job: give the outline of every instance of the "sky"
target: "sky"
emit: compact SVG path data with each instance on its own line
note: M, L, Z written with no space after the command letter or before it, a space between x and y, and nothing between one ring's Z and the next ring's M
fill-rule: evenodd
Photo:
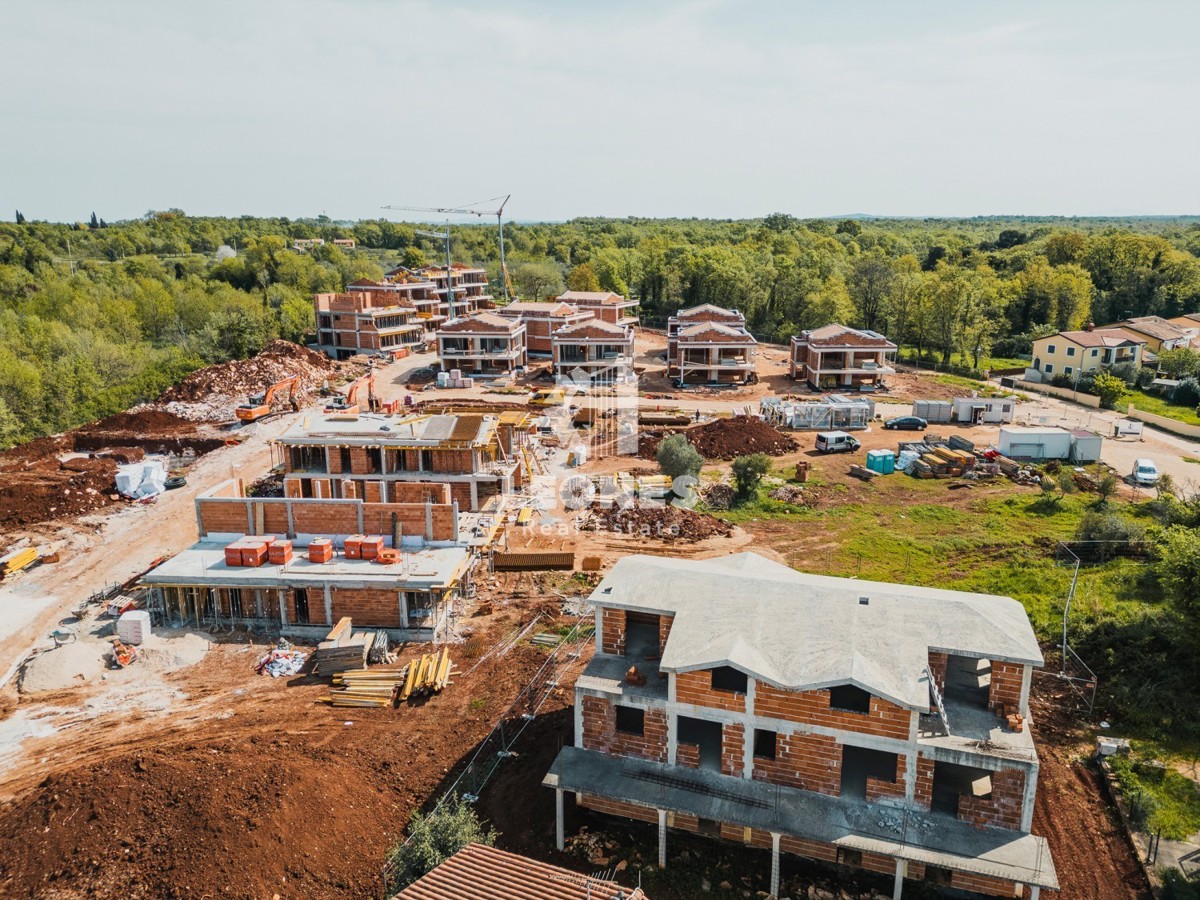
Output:
M160 0L0 0L0 219L86 220L93 211L110 222L176 206L192 214L414 218L383 205L450 207L511 192L506 218L556 221L577 216L754 217L778 211L804 217L864 214L899 216L1196 214L1200 206L1200 2L837 0L518 0L467 2L412 0L259 0L171 2Z

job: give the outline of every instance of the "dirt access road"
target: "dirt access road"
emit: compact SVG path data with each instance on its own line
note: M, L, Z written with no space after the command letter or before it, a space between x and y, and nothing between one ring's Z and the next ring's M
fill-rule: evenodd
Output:
M253 480L270 468L269 441L289 426L296 416L289 414L243 427L238 433L247 438L242 442L201 456L189 472L186 487L161 494L152 506L134 505L58 525L53 534L57 542L67 537L61 561L18 574L0 587L0 686L6 683L34 645L47 640L48 634L77 604L107 584L122 583L148 568L155 559L180 552L197 539L194 505L196 495L233 476Z

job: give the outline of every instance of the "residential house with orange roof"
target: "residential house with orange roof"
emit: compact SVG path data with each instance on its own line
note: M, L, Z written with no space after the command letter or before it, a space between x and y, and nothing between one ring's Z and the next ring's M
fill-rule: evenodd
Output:
M639 305L638 301L612 292L567 291L557 297L559 301L571 304L584 311L591 311L596 318L618 325L636 326L639 321L638 313Z
M611 382L632 372L634 356L634 335L632 326L615 324L598 319L589 318L560 328L552 334L553 375L557 378L567 378L577 382L581 380Z
M1147 352L1157 353L1163 350L1175 349L1188 346L1192 337L1186 331L1161 316L1144 316L1127 319L1110 325L1101 326L1096 330L1123 329L1145 339Z
M587 321L593 317L591 312L584 311L564 302L516 301L494 311L503 317L521 321L527 328L527 348L530 356L552 356L551 334L561 328Z
M889 356L897 352L897 345L875 331L855 329L840 324L832 323L813 330L807 330L791 337L789 371L791 378L805 381L813 387L821 389L877 390L883 386L883 377L896 371L889 364Z
M503 317L492 311L482 311L466 317L453 319L442 324L437 331L438 357L441 370L461 369L464 374L483 377L507 375L516 368L527 365L526 326L522 321Z
M1145 338L1123 328L1098 329L1090 323L1084 330L1060 332L1033 340L1032 370L1048 381L1061 374L1075 383L1084 374L1097 372L1104 368L1123 363L1130 363L1137 367L1142 366L1142 356L1147 342Z
M668 350L667 355L667 374L681 385L694 384L743 384L754 380L757 342L746 328L744 315L740 311L727 309L708 303L681 310L667 321Z

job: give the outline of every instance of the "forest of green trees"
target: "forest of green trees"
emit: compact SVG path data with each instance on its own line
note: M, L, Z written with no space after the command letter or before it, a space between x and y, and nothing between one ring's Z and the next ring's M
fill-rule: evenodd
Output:
M1031 338L1047 331L1147 314L1171 315L1200 310L1200 218L1064 219L1003 218L802 220L778 212L757 220L576 219L565 223L516 223L505 225L507 260L521 297L542 298L566 287L611 290L639 298L647 324L661 323L681 306L708 301L740 309L761 340L784 341L797 331L835 321L878 330L917 353L978 368L985 357L1013 357L1029 352ZM379 277L389 265L437 262L443 255L437 240L415 234L413 225L380 220L338 223L325 219L191 217L171 209L112 224L96 217L70 224L33 221L18 213L17 224L0 223L0 446L71 427L149 398L197 366L251 354L273 337L301 340L312 327L311 292L340 289L359 277ZM499 249L495 225L454 226L454 258L486 266L499 287ZM355 237L359 249L347 253L328 244L305 254L290 250L293 238Z

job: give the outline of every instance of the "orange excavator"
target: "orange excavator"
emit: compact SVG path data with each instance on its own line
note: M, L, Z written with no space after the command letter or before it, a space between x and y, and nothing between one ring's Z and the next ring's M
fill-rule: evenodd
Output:
M345 395L335 395L324 408L324 412L351 415L359 414L361 405L358 399L359 391L365 387L367 392L367 409L374 412L377 401L374 391L375 379L375 372L371 371L361 377L351 384Z
M295 412L299 407L297 399L298 381L298 375L282 380L268 387L263 394L252 395L248 398L248 402L237 407L236 412L237 419L248 422L254 421L266 416L272 412L272 403L276 395L285 389L289 389L288 399L291 409Z

